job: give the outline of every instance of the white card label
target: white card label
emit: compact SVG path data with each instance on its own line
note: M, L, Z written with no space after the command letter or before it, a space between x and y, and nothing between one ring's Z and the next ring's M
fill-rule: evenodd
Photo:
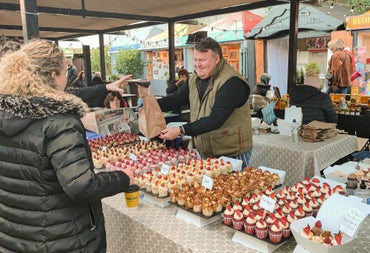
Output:
M210 190L212 190L213 184L213 178L210 177L206 175L203 175L202 179L202 183L201 185L206 188Z
M136 161L137 161L137 156L135 154L131 153L130 152L130 156L129 156L131 160Z
M270 212L273 212L275 207L276 201L273 199L269 197L264 194L263 194L261 198L260 203L259 202L260 207Z
M361 222L365 219L367 215L360 211L358 208L354 207L350 209L345 216L340 225L340 231L347 234L348 236L353 237L355 234Z
M164 163L163 162L161 169L161 173L164 175L168 175L170 168L170 166Z
M105 147L104 145L102 148L102 151L106 151L107 149L106 145Z

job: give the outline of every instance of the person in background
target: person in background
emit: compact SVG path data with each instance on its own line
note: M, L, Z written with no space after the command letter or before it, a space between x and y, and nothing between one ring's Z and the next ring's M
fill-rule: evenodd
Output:
M101 199L127 190L133 182L133 167L120 171L95 173L91 150L87 141L85 130L80 118L86 113L87 107L80 98L64 92L67 81L67 65L63 51L53 42L37 39L29 41L18 50L5 55L1 61L0 70L0 218L0 252L106 252L106 238Z
M78 74L77 75L77 70L76 66L73 65L72 59L69 58L68 57L66 62L68 67L67 78L67 86L72 85L73 81L76 79Z
M80 71L78 74L78 77L74 80L73 85L73 87L77 88L81 88L86 87L85 75L84 71Z
M328 71L332 77L328 82L329 86L328 93L334 93L347 94L351 85L351 78L354 68L353 64L353 60L350 54L345 52L345 45L342 39L334 39L329 42L328 45L329 48L333 53L328 63Z
M101 74L100 72L95 72L94 76L92 80L92 86L93 86L101 84L105 84L104 80L102 79Z
M180 69L178 73L178 80L172 80L169 86L166 90L166 93L169 94L176 92L179 88L180 87L186 82L189 77L189 72L185 69Z
M302 124L307 124L315 120L323 122L332 123L338 123L338 118L334 107L329 95L320 91L320 87L313 84L306 84L297 86L291 90L290 95L290 105L293 105L297 107L301 107L303 116L302 120Z
M262 117L261 109L268 105L268 103L272 100L274 95L272 91L270 89L271 85L269 83L270 79L271 81L271 77L272 76L267 73L263 73L260 78L260 82L258 82L254 88L251 96L252 98L252 109L254 113L261 114Z
M124 98L123 99L119 92L115 92L109 91L104 101L104 104L105 108L114 108L112 109L119 108L123 108L124 114L122 119L128 124L130 128L132 133L139 133L138 122L137 118L134 113L128 105Z
M1 45L0 50L0 58L1 60L2 56L9 52L12 52L18 50L21 46L22 44L18 42L10 40L7 40Z
M190 104L190 122L180 127L175 127L163 129L159 137L165 140L172 140L176 138L180 135L185 135L192 136L196 148L203 157L218 157L223 155L243 160L243 167L248 165L252 150L252 140L251 117L248 99L250 94L250 89L249 85L243 76L233 69L223 58L220 45L213 38L206 38L195 44L194 51L194 73L184 85L176 92L158 100L159 105L163 111L168 111L173 109L182 105Z

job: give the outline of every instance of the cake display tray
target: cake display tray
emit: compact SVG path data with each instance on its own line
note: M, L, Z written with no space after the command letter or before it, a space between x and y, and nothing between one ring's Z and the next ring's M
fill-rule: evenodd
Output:
M175 206L179 207L175 217L187 223L192 224L200 228L204 227L213 223L219 220L220 220L220 213L217 213L212 216L208 217L203 215L200 213L196 213L188 211L175 204Z
M159 207L164 208L170 205L169 202L170 197L169 196L165 197L159 197L159 196L152 193L150 193L142 189L139 190L143 193L143 201L145 201L151 204L155 205Z

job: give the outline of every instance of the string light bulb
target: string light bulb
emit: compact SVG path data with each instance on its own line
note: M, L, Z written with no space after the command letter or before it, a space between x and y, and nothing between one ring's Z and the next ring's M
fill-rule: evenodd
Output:
M354 12L354 6L352 4L350 11L350 12Z
M334 7L334 3L333 1L330 5L330 8L333 9Z

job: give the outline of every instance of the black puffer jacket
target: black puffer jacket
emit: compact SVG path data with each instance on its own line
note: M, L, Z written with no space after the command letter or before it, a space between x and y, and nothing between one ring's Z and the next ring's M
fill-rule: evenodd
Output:
M44 97L27 97L0 95L0 252L69 252L106 252L106 242L103 213L100 199L127 190L129 183L129 177L123 172L115 172L95 174L93 170L93 162L86 138L85 131L80 119L84 112L82 101L75 96L66 94L60 101Z
M301 123L305 124L309 123L314 120L331 123L337 123L338 121L337 115L332 103L331 99L329 95L322 92L318 89L312 86L306 85L300 85L293 89L290 93L290 105L294 105L302 108L303 118Z

